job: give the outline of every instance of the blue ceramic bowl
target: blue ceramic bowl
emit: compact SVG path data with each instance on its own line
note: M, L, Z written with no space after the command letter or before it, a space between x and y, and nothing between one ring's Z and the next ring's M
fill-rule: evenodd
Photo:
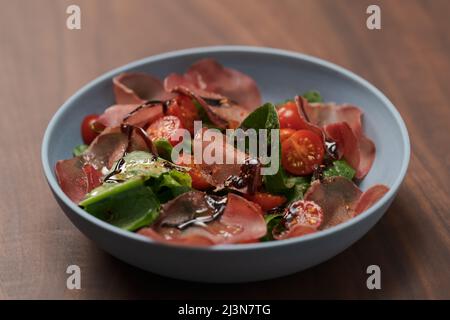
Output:
M45 133L42 146L42 159L44 171L50 187L58 203L76 227L99 246L114 256L130 264L149 271L174 278L206 282L244 282L273 278L297 272L318 264L338 254L363 236L382 216L394 198L407 170L410 154L409 137L403 120L391 102L371 84L349 71L325 61L301 54L274 49L237 46L219 46L184 50L156 55L127 65L107 73L89 83L64 103L51 120ZM326 101L345 102L357 105L364 110L364 131L375 142L377 149L376 159L371 170L361 185L363 190L374 184L381 183L390 186L390 191L370 209L353 219L321 232L287 240L252 244L224 245L206 248L196 248L175 246L159 243L139 235L119 229L92 216L70 201L58 185L53 168L57 160L70 158L72 147L81 143L79 127L84 116L91 113L100 113L113 102L112 77L124 71L144 71L162 78L170 72L183 72L192 62L205 57L215 58L223 64L245 72L255 79L263 95L263 101L277 102L308 90L320 90Z

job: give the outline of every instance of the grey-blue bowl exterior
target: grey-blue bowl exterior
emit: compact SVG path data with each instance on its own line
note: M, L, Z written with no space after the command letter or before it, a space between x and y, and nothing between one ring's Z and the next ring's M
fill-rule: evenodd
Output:
M65 102L50 121L44 136L42 147L42 159L45 176L58 203L75 226L100 247L114 256L130 264L155 273L175 278L194 281L223 283L255 281L273 278L297 272L318 264L340 253L368 232L383 215L393 200L406 173L410 156L410 145L406 127L401 117L391 102L371 84L346 69L314 57L277 49L240 46L219 46L183 50L161 54L137 61L109 72L86 85ZM183 72L192 62L205 57L215 58L223 64L245 72L256 80L262 92L264 101L282 101L302 92L313 89L321 92L326 100L341 103L348 102L358 106L364 110L364 131L376 143L377 153L373 167L361 185L363 190L374 184L382 183L390 186L390 191L372 207L357 217L330 229L302 237L280 241L250 244L226 245L205 248L176 246L159 243L134 233L122 230L92 216L70 201L58 185L53 169L57 160L70 158L73 146L81 143L79 125L85 115L92 113L100 113L113 102L112 77L124 71L140 71L147 72L162 78L170 72Z

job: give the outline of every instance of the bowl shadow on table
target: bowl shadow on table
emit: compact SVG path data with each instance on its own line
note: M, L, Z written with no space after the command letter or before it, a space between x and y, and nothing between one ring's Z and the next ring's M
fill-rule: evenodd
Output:
M118 274L115 278L117 282L114 287L121 290L110 292L112 298L177 299L312 299L330 299L341 298L345 299L390 298L412 298L414 293L413 288L404 288L414 282L415 275L404 266L408 261L408 251L391 244L403 242L402 237L398 232L401 224L408 226L410 233L415 231L410 229L415 227L413 216L409 215L407 209L411 207L410 199L406 199L406 191L401 187L397 198L380 222L366 235L359 241L348 249L331 259L317 266L295 274L271 280L239 284L208 284L184 281L164 277L130 266L102 251L104 262L110 269L112 273ZM366 272L367 267L373 264L380 266L381 272L382 286L381 290L369 290L366 283L369 276ZM409 292L410 296L399 296L405 292Z

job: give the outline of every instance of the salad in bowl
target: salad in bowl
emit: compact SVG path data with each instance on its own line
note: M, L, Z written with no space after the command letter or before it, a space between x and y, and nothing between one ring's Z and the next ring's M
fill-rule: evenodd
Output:
M107 107L103 113L86 115L80 126L84 145L74 146L73 158L58 161L55 166L56 177L61 188L70 199L90 214L115 226L164 243L180 245L204 246L275 241L311 234L335 226L360 214L377 202L389 189L384 184L375 184L362 193L358 186L370 170L376 155L376 146L363 130L361 109L353 105L324 102L320 93L306 88L299 95L275 102L263 101L256 82L249 76L237 70L228 68L211 58L205 58L196 62L183 74L169 73L163 82L149 74L136 72L122 73L112 79L115 104Z

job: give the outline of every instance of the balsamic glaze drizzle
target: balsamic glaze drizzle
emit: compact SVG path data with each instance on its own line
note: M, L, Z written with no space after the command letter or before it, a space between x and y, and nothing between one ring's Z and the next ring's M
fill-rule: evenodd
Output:
M125 161L123 157L117 161L112 171L107 175L105 177L103 180L103 182L123 182L123 180L111 178L115 175L121 173L123 165L125 164Z
M334 160L337 160L338 158L338 151L336 142L331 140L332 139L326 139L325 142L326 151L328 156Z
M225 187L229 187L237 189L241 189L247 187L247 193L252 194L256 192L257 185L254 181L255 177L259 174L258 170L260 169L259 162L256 158L247 158L244 164L242 164L240 168L240 172L238 176L233 175L227 178L224 184Z
M330 140L326 140L325 145L326 155L321 165L315 165L313 173L313 178L322 182L324 178L324 172L325 170L333 165L333 161L338 159L337 145L336 142Z
M295 101L301 112L303 116L308 123L310 123L309 117L308 116L304 107L304 101L301 97L297 96L295 97Z
M132 143L132 135L134 131L142 138L148 149L154 156L157 156L157 151L154 145L145 130L140 127L135 126L128 124L122 123L120 127L122 133L126 134L127 138L127 144L125 149L122 155L115 165L113 169L103 180L103 182L124 182L119 179L114 179L113 176L122 172L123 165L126 163L124 159L127 154L131 151Z
M165 101L162 103L163 110L163 114L166 115L169 107L171 104L175 102L175 100L174 99L170 99Z
M212 210L212 215L194 217L188 220L178 224L168 223L162 223L161 226L164 227L174 227L180 230L186 229L188 226L195 225L202 226L207 223L209 223L219 218L223 213L225 209L227 202L227 197L220 197L212 195L205 194L204 198L208 207Z
M227 98L212 98L204 97L200 96L200 98L204 100L207 104L213 107L220 107L226 105L230 106L237 103Z
M159 100L148 100L127 114L123 119L123 123L126 123L129 118L136 113L142 109L156 106L160 104L163 104L164 106L164 102Z

